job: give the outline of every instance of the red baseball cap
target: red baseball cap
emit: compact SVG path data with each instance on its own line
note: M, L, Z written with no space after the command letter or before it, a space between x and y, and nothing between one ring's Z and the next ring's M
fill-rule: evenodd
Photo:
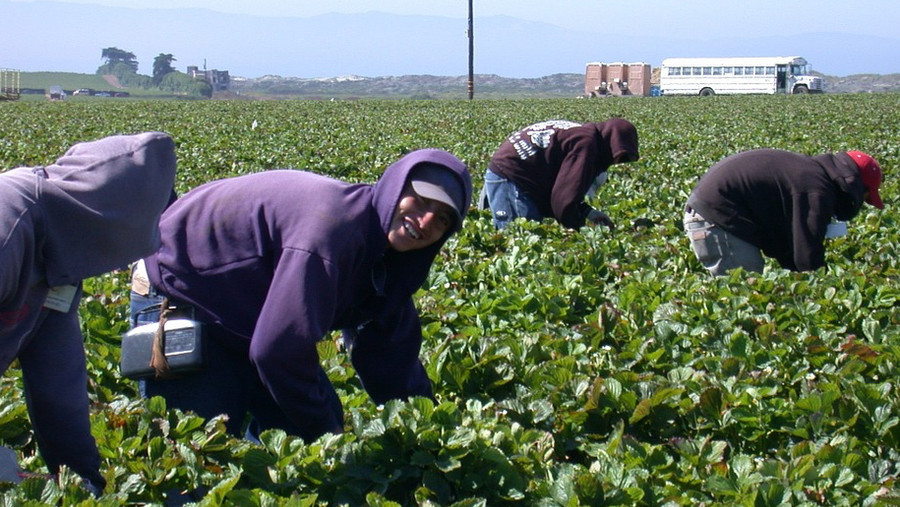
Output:
M883 180L883 174L879 165L875 159L868 154L858 151L848 151L847 153L854 161L858 167L862 182L869 193L866 202L871 205L879 209L884 209L884 205L879 193L879 188Z

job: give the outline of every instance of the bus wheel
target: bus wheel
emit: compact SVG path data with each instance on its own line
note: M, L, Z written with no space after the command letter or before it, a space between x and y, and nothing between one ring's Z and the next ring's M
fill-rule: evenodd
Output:
M714 96L715 94L714 90L710 88L704 88L700 90L699 95L702 96Z
M805 94L809 93L809 88L805 85L799 85L794 88L793 94Z

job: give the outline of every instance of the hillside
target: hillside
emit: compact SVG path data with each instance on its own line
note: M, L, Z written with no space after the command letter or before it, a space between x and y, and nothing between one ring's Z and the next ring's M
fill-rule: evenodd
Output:
M19 84L23 97L32 96L43 96L52 86L60 86L70 97L75 90L84 89L90 90L94 93L107 93L111 95L119 94L123 96L153 98L167 98L173 96L171 92L153 89L129 88L120 85L115 76L66 72L40 71L42 72L20 72L20 80Z
M836 93L879 92L893 92L900 91L900 74L889 74L885 75L871 74L860 74L844 77L824 76L826 83L827 91Z
M271 76L250 79L246 78L233 78L233 92L244 96L295 97L322 99L360 97L404 98L465 98L467 94L467 76L456 76L407 75L403 76L373 77L348 76L318 79ZM475 98L532 97L575 97L583 94L584 74L569 73L552 75L539 78L507 78L495 75L476 75L474 79ZM844 77L824 76L828 93L850 93L900 91L900 74L881 75L865 74Z
M350 98L361 97L439 99L444 98L467 98L468 76L407 75L376 77L347 76L317 79L268 76L253 79L233 78L232 83L233 91L244 95L295 96L306 98ZM494 75L475 75L475 93L478 98L528 97L564 97L577 96L583 87L583 76L579 74L557 74L538 78L506 78Z
M259 98L345 99L362 98L462 99L467 97L468 76L448 76L416 75L375 77L349 76L326 78L307 78L270 76L255 78L232 77L232 89L225 93L218 93L214 96L221 99L236 98L252 99ZM584 84L584 74L566 73L534 78L510 78L487 74L477 74L474 79L475 97L479 99L528 97L544 98L576 97L582 95ZM824 76L827 93L859 93L900 92L900 74L862 74L850 76ZM93 74L46 72L21 72L21 88L45 89L57 84L68 90L83 88L102 90L114 89L103 77ZM118 89L131 92L131 96L161 96L159 91Z

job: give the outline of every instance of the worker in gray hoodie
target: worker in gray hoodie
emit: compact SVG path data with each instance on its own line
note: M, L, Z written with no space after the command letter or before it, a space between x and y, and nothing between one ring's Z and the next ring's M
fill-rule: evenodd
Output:
M120 135L74 145L53 164L45 167L21 167L0 173L0 371L5 371L16 358L22 370L26 402L41 455L52 473L64 464L82 477L88 489L98 495L107 482L99 471L100 457L90 430L86 364L78 313L82 280L120 267L155 250L159 241L158 218L172 197L176 162L172 138L156 131L134 135Z

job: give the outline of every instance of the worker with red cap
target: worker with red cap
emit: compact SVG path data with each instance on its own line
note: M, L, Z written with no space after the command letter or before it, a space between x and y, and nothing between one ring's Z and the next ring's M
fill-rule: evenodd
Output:
M761 272L764 266L763 255L774 258L784 268L796 271L811 271L825 266L824 241L836 224L848 221L858 214L864 202L879 209L885 207L878 190L883 180L882 170L874 158L858 150L813 156L775 149L757 149L728 156L715 164L702 176L690 195L685 207L684 228L700 263L714 275L720 276L737 267L750 271Z

